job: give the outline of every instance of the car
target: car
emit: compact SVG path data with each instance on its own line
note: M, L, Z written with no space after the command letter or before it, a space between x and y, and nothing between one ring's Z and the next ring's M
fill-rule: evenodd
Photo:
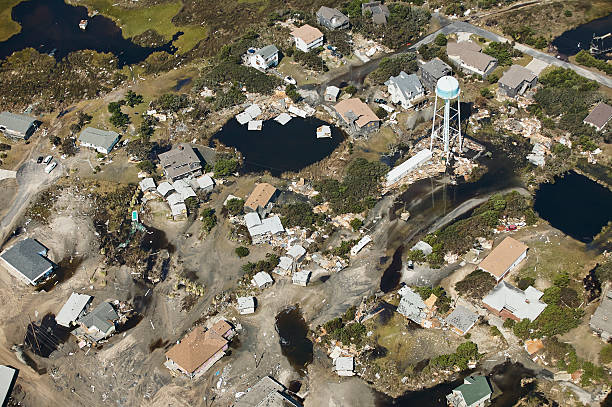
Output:
M39 156L37 159L37 163L39 164L43 162L44 157L43 156Z
M49 174L57 165L57 162L54 161L47 165L45 169L45 173Z
M297 83L295 79L289 76L286 76L284 79L285 82L289 84L296 85Z
M52 160L53 156L51 155L49 155L45 157L43 161L44 164L48 164Z
M386 100L378 98L376 98L375 100L374 98L374 103L382 104L386 104Z

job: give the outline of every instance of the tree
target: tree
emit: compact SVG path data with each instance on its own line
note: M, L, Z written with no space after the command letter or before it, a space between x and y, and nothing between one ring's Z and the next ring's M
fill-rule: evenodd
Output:
M286 86L285 91L287 95L294 103L299 101L301 98L300 94L298 93L296 88L294 84L290 84Z
M110 102L107 107L109 112L110 113L114 113L121 112L121 106L126 103L125 102L124 100L119 100L121 101L114 102Z
M447 39L445 35L441 33L437 35L434 41L435 45L442 47L447 45Z
M155 172L155 165L149 160L143 160L137 164L137 168L141 171L147 172L147 173L151 174Z
M348 85L343 89L343 93L344 92L352 96L357 92L357 88L353 85Z
M310 204L303 202L299 202L297 203L291 203L280 208L281 219L283 224L288 227L293 227L297 226L305 228L310 228L316 223L321 223L325 217L323 214L315 214Z
M161 95L155 102L154 100L154 105L157 106L163 110L167 110L177 112L181 109L189 106L189 99L187 95L183 94L177 94L168 93Z
M214 173L215 177L219 177L228 176L236 172L239 167L239 163L237 159L233 158L219 158L214 166Z
M144 100L142 95L137 94L133 91L132 90L128 90L126 94L124 99L125 99L127 105L132 108L139 104L143 103Z
M455 284L455 288L460 295L464 295L467 297L475 299L480 299L490 291L496 284L495 278L489 273L479 269L477 269Z
M383 120L388 116L388 112L383 108L379 106L376 111L375 113L378 118L382 120Z
M250 252L248 248L243 246L240 246L235 249L235 251L236 255L240 258L242 258L248 256Z
M242 213L244 205L244 200L237 198L232 198L226 203L226 207L228 211L232 216L236 216Z
M145 141L148 141L154 133L155 120L152 116L146 115L141 116L143 119L139 127L138 132L141 139Z
M215 212L215 210L211 208L203 208L201 212L202 228L205 232L210 232L214 227L217 223L217 218Z
M363 221L361 219L357 218L353 218L350 222L350 225L355 232L359 230L363 225Z
M414 249L409 252L407 256L407 259L416 263L421 263L425 262L426 258L426 256L423 251L416 249Z
M73 139L69 137L67 137L63 139L63 140L60 147L60 151L64 154L69 155L67 156L72 156L76 154L76 147Z
M390 76L397 76L403 71L408 74L416 72L418 68L418 65L416 61L416 54L410 52L402 55L391 57L386 57L382 59L377 69L368 75L368 77L374 84L382 84L389 79Z
M529 319L525 318L520 321L514 324L513 329L514 334L520 339L525 340L529 338L530 334L530 326L531 322Z

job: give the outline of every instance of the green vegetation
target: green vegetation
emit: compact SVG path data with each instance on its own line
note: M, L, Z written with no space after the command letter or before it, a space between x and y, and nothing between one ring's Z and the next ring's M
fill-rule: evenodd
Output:
M132 141L127 144L125 148L128 156L135 158L137 160L146 160L152 158L153 152L157 148L157 144L152 142L141 139L137 139Z
M375 113L378 118L382 120L384 119L388 116L388 112L383 108L379 106L376 110Z
M358 218L355 218L351 220L349 224L350 224L351 228L356 232L363 226L363 222L362 220Z
M362 15L361 5L365 0L353 0L344 7L343 12L350 18L353 31L362 34L367 38L381 40L384 45L393 48L397 48L417 39L429 22L431 15L427 10L417 7L412 7L403 3L388 3L390 15L387 20L387 25L375 25L369 15Z
M157 99L153 101L152 106L161 110L174 112L178 112L180 110L189 106L189 99L187 95L183 94L165 93Z
M500 330L495 326L490 326L490 332L491 336L502 336Z
M237 171L238 171L240 164L236 158L232 157L220 157L214 165L214 177L222 177L231 175Z
M434 41L434 44L440 47L446 46L448 41L447 40L446 36L443 34L441 33L437 35Z
M34 114L66 106L84 98L94 98L111 90L123 82L125 77L116 71L117 65L115 56L109 53L105 54L87 50L74 52L58 62L51 56L42 54L31 48L16 52L0 63L0 106L4 109L12 110L24 107L38 101Z
M612 75L612 65L603 60L598 59L593 56L588 52L582 49L576 56L576 62L584 66L596 68L604 72L608 75Z
M338 256L345 256L349 253L351 249L358 241L359 240L349 240L347 241L342 241L340 245L340 246L337 247L331 250L331 254Z
M202 222L202 229L207 233L211 231L217 223L217 218L214 209L210 208L203 208L200 215Z
M335 318L325 323L322 328L328 333L324 337L324 341L335 340L341 341L346 346L354 343L358 348L362 345L366 330L365 326L363 324L356 322L352 322L355 314L355 309L349 308L343 317Z
M436 57L442 58L446 56L444 49L433 44L423 44L417 50L419 54L426 62Z
M536 36L535 31L531 28L522 24L521 26L517 27L506 26L502 29L504 33L511 36L515 42L523 43L536 48L541 49L545 48L548 44L548 41L544 37L540 36Z
M301 98L300 94L299 94L295 85L290 84L286 86L285 91L286 94L294 103L299 101Z
M278 265L280 260L278 256L271 253L267 253L264 260L259 260L257 263L249 262L243 265L241 269L244 274L242 278L242 282L248 282L250 285L250 281L255 274L261 271L271 273Z
M602 348L600 352L599 357L600 362L604 364L608 364L612 362L612 344L608 343Z
M0 0L0 42L5 41L15 34L19 33L21 30L21 26L16 22L12 18L12 8L21 2L23 0Z
M419 294L424 301L428 299L432 294L436 296L437 299L434 305L438 308L438 313L444 314L450 310L451 298L447 296L446 292L442 287L438 286L434 287L423 286L419 287L414 287L415 291Z
M426 258L433 267L440 267L443 263L444 254L448 252L462 254L470 249L477 237L487 237L491 236L501 217L524 218L527 224L534 224L538 220L531 207L531 202L529 198L521 195L517 192L512 192L504 195L498 194L491 196L487 202L474 209L471 216L453 223L427 236L424 240L432 246L433 252Z
M155 165L149 160L143 160L137 164L137 168L141 171L148 172L146 173L153 174L155 171Z
M473 299L482 299L487 293L491 291L496 284L495 278L489 273L479 269L477 269L469 274L462 280L455 284L455 288L460 295Z
M184 53L190 50L201 40L207 37L208 29L204 26L187 24L175 25L175 17L181 10L184 4L180 1L173 1L147 5L143 7L137 7L125 8L120 6L112 0L86 0L80 5L85 5L91 10L96 10L102 14L118 21L124 38L130 38L150 30L162 36L165 41L169 41L173 35L180 31L184 33L173 44L179 48L179 53Z
M382 163L375 161L370 162L362 158L357 158L349 164L346 174L341 182L334 179L328 179L315 183L315 189L319 191L323 199L330 202L331 207L334 212L338 214L347 213L359 213L369 208L373 207L380 192L381 184L381 178L386 172L385 167Z
M428 367L431 370L449 369L456 366L463 370L468 369L468 362L477 360L479 358L478 347L475 343L468 341L459 345L454 353L440 355L430 360Z
M92 119L92 116L85 113L81 111L77 112L77 122L70 125L70 130L73 135L75 135L79 133L84 125L90 123Z
M235 249L235 251L236 255L240 258L242 258L247 256L251 253L250 252L248 248L243 246L240 246Z
M138 94L131 90L128 90L124 98L125 101L128 106L133 108L137 105L143 103L144 100L142 95Z
M416 72L418 68L418 65L416 61L416 55L413 53L408 53L393 57L384 57L381 61L377 69L368 75L368 78L375 84L382 84L389 79L390 76L397 76L402 70L408 74Z
M578 357L575 348L570 344L559 341L557 336L547 338L543 339L544 349L546 358L556 365L558 369L573 373L581 369L583 370L581 381L581 386L588 386L594 382L596 383L604 381L609 382L609 374L606 373L603 368L592 363L584 360ZM600 361L605 364L607 359L601 356L608 354L612 349L610 345L606 345L600 354Z
M319 72L325 72L329 70L329 69L322 58L319 53L322 49L318 53L316 49L309 52L304 52L300 50L295 50L293 56L295 61L307 68Z
M509 329L513 328L516 323L517 322L510 318L508 318L504 321L503 326L503 327Z
M231 216L236 216L242 213L245 201L241 199L237 198L232 198L226 203L226 207Z
M414 249L409 252L407 256L407 260L410 260L416 263L422 263L426 261L426 257L423 251L416 249Z
M293 227L298 226L304 228L311 228L314 224L322 225L325 219L325 215L320 213L315 214L310 204L303 202L293 203L281 207L279 211L282 223L285 227Z
M351 39L349 35L346 30L323 30L326 42L336 47L336 50L346 56L352 55L352 48Z
M499 42L490 42L487 46L483 51L484 53L494 57L498 59L499 65L503 66L507 66L512 64L512 57L521 57L523 53L513 48L512 44L508 42L503 43Z
M349 85L344 88L343 87L343 92L344 92L352 96L356 93L357 93L357 88L353 85Z
M108 106L108 111L112 114L108 121L117 128L125 130L130 122L129 116L121 111L121 106L125 104L125 100L121 100L118 102L110 102Z

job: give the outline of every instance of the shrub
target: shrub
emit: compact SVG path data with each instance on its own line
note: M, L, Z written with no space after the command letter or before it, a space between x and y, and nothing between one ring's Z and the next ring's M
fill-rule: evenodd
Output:
M525 340L529 338L530 336L530 327L531 321L526 318L514 324L513 328L513 333L520 339Z
M417 71L418 67L416 60L416 55L413 53L408 53L397 56L391 57L384 57L381 61L377 69L368 75L368 77L374 84L382 84L389 79L390 76L397 76L402 71L403 71L409 74Z
M314 214L312 207L307 203L301 202L299 203L294 203L283 206L280 210L280 213L282 217L282 224L288 227L292 227L299 226L303 228L310 228L316 223L321 223L325 217L323 214Z
M388 112L383 108L379 106L376 111L375 113L378 118L382 120L383 120L388 116Z
M416 249L414 249L409 252L407 256L407 260L410 260L416 263L423 263L426 259L426 257L423 251Z
M479 269L477 269L455 284L455 288L459 294L474 299L480 299L490 291L496 284L495 278L489 273Z
M226 207L231 215L234 216L241 214L243 210L244 204L244 200L236 198L232 198L226 203Z
M599 359L601 363L606 364L612 362L612 344L608 343L601 349L600 353L600 357Z
M357 88L353 85L348 85L343 89L343 93L344 92L352 96L357 92Z
M237 171L239 167L239 161L234 158L219 158L214 166L214 176L217 177L229 176Z
M504 321L503 326L503 327L508 329L513 328L516 322L516 321L510 318L508 318Z
M501 336L501 332L500 331L496 326L490 326L490 332L491 336Z
M189 101L188 96L184 94L179 94L168 93L161 95L158 99L154 101L153 105L158 107L163 110L169 110L167 111L177 112L181 109L189 106Z
M355 218L350 221L350 225L355 232L359 230L363 225L363 221L362 220L358 218Z
M437 35L434 41L435 45L442 47L447 45L447 39L445 35L441 33Z
M155 167L153 163L149 160L143 160L137 164L137 168L141 171L142 171L146 172L150 174L154 173L155 169Z
M290 84L286 86L285 91L287 95L294 103L299 101L302 98L296 89L295 85Z
M525 277L521 279L520 279L517 284L518 288L524 291L525 290L530 286L533 286L535 283L535 279L531 277Z
M202 229L206 232L210 232L214 227L217 223L217 218L214 209L210 208L205 208L201 211Z
M484 53L494 57L498 60L499 65L503 66L512 65L512 58L522 56L522 52L515 50L512 44L508 42L503 43L499 42L490 42L487 46L483 51Z
M242 246L240 246L235 249L235 251L236 255L240 258L242 258L247 256L250 254L250 250L246 247Z
M127 105L133 108L134 107L139 104L143 103L144 100L142 95L137 94L133 91L132 90L128 90L124 98Z
M305 67L314 71L325 72L329 70L329 69L322 58L318 54L313 51L309 52L305 52L298 50L296 50L293 56L295 61L299 63Z

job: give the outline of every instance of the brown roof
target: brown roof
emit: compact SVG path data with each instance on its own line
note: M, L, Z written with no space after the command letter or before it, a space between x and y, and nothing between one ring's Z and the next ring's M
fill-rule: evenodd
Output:
M187 372L192 373L213 356L227 345L228 341L213 330L206 330L203 326L198 326L183 338L181 342L175 345L166 352L166 356Z
M224 336L228 331L232 329L231 325L226 321L224 320L220 320L212 326L211 329L220 335Z
M491 62L497 61L495 57L480 52L480 46L470 41L466 41L462 42L449 42L447 45L447 54L450 56L457 56L467 65L476 68L481 71L485 71Z
M544 348L544 345L541 339L530 339L525 341L525 348L529 355L533 355L533 354L538 352Z
M517 259L520 255L528 249L526 245L510 237L506 237L498 246L494 248L491 252L479 265L480 269L488 272L494 276L495 276L498 281L508 269Z
M262 208L266 206L276 191L275 187L268 183L259 183L254 189L246 201L244 206L249 208L255 211L260 205Z
M477 44L471 41L466 41L456 42L452 41L447 43L447 53L450 55L460 55L460 51L461 52L466 50L476 52L481 52L481 47Z
M379 122L380 120L369 107L369 106L357 98L349 98L338 103L334 106L335 110L339 113L345 122L351 123L351 119L346 115L351 111L357 119L356 123L358 127L362 127L373 121Z
M599 129L603 128L608 121L612 118L612 107L602 102L598 104L584 120L585 123L591 124L595 126Z
M432 293L428 299L424 301L424 302L427 307L427 308L431 309L434 307L436 300L437 302L438 297Z
M293 30L292 33L293 36L300 38L307 44L311 43L317 39L323 36L323 33L318 29L307 24Z
M515 89L519 87L523 81L531 82L537 77L533 72L526 68L522 66L516 64L511 66L509 70L505 72L499 80L500 83L505 85L513 89Z

